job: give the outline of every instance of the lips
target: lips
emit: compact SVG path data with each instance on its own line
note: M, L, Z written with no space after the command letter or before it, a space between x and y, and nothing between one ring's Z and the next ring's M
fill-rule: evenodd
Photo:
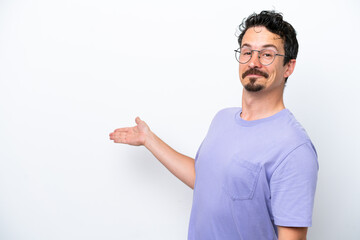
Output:
M266 73L261 71L256 68L250 68L250 69L246 71L242 74L242 78L244 78L249 75L253 75L262 76L266 78L267 78L270 76Z

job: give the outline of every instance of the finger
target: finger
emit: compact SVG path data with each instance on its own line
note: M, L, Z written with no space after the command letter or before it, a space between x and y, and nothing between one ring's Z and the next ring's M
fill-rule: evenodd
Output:
M124 127L126 128L119 128L114 130L114 132L125 132L129 131L130 128L128 127Z
M135 121L137 123L135 124L140 124L142 120L141 121L140 117L136 117Z
M121 142L122 137L120 137L120 135L115 133L115 134L112 135L111 140L112 140L117 143L120 142Z
M109 135L110 137L114 137L117 133L118 135L118 133L114 131L113 133L112 131Z
M109 134L111 140L113 140L119 137L120 136L119 133L114 132Z
M115 139L120 138L121 138L125 137L127 133L125 132L115 132L110 136Z
M119 137L120 138L125 139L126 138L128 134L125 132L120 132Z
M116 139L117 135L117 133L115 132L113 132L109 134L110 140L112 140Z

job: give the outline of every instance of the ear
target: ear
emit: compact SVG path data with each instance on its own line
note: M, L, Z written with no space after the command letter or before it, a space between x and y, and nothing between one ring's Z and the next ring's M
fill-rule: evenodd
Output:
M286 68L284 74L284 78L286 78L290 76L293 72L296 64L296 59L291 59L285 66Z

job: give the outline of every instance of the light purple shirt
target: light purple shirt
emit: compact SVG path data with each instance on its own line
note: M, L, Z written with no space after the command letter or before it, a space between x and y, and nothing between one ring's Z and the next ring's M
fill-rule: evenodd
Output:
M193 203L189 227L188 240L277 240L277 226L307 227L311 226L312 213L317 179L318 165L316 152L306 132L296 120L289 110L285 109L268 118L251 121L245 121L240 116L241 108L227 108L219 112L213 120L206 136L198 151L195 161L196 179L194 188Z

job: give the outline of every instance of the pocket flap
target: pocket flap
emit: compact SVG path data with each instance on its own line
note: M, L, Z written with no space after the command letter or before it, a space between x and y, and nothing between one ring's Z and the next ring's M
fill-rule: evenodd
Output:
M238 155L235 155L226 169L225 177L223 187L226 193L234 200L248 200L253 198L254 193L260 173L261 165L250 162L240 158Z

